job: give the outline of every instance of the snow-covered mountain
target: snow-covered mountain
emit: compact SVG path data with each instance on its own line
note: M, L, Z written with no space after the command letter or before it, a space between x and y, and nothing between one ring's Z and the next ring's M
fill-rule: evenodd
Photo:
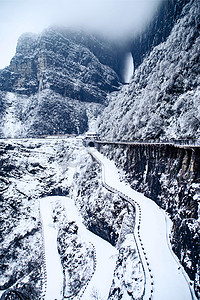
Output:
M50 28L37 35L29 33L24 34L19 38L15 55L11 61L9 66L2 70L0 74L0 89L5 91L14 92L27 95L31 95L48 88L62 95L81 101L103 103L105 100L105 92L115 90L119 83L118 77L112 67L117 67L116 63L114 64L112 56L113 50L110 45L102 42L93 36L77 32L71 32L67 30L56 28Z
M200 33L199 27L200 13L200 8L199 1L194 0L186 4L179 19L177 21L167 40L154 48L137 69L130 84L122 88L119 92L110 94L109 99L109 105L104 111L99 120L99 131L102 136L108 139L121 140L144 140L169 138L179 139L200 137L200 65L199 61Z
M147 28L137 36L133 40L130 44L130 49L134 58L135 69L141 64L146 55L148 55L153 49L153 48L166 40L170 34L175 24L180 17L182 11L185 5L191 1L189 0L164 0L166 1L161 1L153 18Z
M29 33L24 34L19 38L15 55L11 61L9 66L0 71L0 101L2 102L0 115L1 119L1 135L6 136L35 136L47 134L80 133L88 130L88 119L86 109L87 103L95 103L98 110L99 105L105 105L107 93L117 89L120 83L120 62L118 58L118 52L112 44L102 39L83 32L76 32L61 28L50 28L37 35Z
M170 7L163 24L160 19L164 14L162 10L155 16L156 22L139 37L135 39L126 53L101 38L81 32L74 32L59 28L51 28L38 35L26 34L19 39L16 54L8 67L0 71L0 135L6 137L32 137L29 139L6 139L0 141L0 208L1 226L0 230L1 256L0 296L4 293L1 299L8 299L10 291L25 299L50 299L51 291L55 292L54 300L66 297L73 299L151 299L162 300L158 291L166 292L162 288L176 291L176 278L185 277L184 286L191 295L182 297L182 286L179 281L179 291L167 299L194 299L193 292L199 297L199 201L200 197L199 168L199 147L181 147L165 144L134 145L102 143L101 151L116 162L117 169L101 155L95 157L95 151L89 151L83 146L82 139L59 136L37 139L32 138L43 135L81 134L93 124L98 125L100 134L104 139L125 140L158 140L173 138L200 138L200 69L199 60L200 38L200 6L198 0L163 1L165 11ZM171 273L160 266L160 262L169 263L159 242L163 240L168 243L167 250L172 253L165 222L170 215L172 223L170 238L173 249L188 274L188 278L181 265L175 263L174 276L168 282L174 281L170 287L160 279L171 277ZM129 78L133 70L132 55L135 60L137 68L130 83ZM122 67L125 56L128 62L124 71ZM55 281L54 262L59 273ZM108 164L101 168L100 158ZM115 185L106 186L105 178ZM159 250L158 262L153 249ZM151 199L147 198L133 190L130 186ZM121 87L123 76L127 84ZM152 41L152 32L157 30L155 37ZM166 29L161 33L162 23ZM105 168L110 172L105 177ZM98 124L94 122L98 116ZM148 210L151 206L151 216Z

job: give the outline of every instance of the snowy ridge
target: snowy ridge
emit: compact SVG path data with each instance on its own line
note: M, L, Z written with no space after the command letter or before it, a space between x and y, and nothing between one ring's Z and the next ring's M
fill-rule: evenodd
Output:
M154 299L161 300L175 299L186 300L190 299L194 300L196 298L190 284L188 277L179 263L172 251L169 243L169 239L167 229L169 230L169 220L163 211L152 201L141 194L134 191L129 187L119 181L117 170L112 162L107 159L95 150L89 152L99 161L100 161L104 168L103 179L106 183L109 186L120 194L125 198L130 198L131 201L137 203L136 210L136 218L135 235L145 269L146 281L144 299L152 299L152 294Z

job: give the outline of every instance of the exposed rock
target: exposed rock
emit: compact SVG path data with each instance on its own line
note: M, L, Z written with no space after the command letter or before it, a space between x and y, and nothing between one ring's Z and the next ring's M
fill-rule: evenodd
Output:
M149 56L146 57L143 62L138 68L130 84L122 88L120 92L110 95L109 105L104 111L99 121L99 130L102 136L108 139L129 140L137 139L142 140L170 138L175 139L196 138L200 137L200 72L199 54L200 36L200 6L197 0L192 1L183 8L182 17L178 20L167 40L153 49Z
M116 48L108 42L98 37L81 32L75 32L62 28L50 28L38 35L29 33L24 34L19 38L15 55L11 61L9 66L0 71L0 134L6 137L17 137L62 134L79 134L88 130L88 115L94 117L90 111L99 112L99 105L105 105L107 101L106 97L108 93L118 89L120 73L119 61ZM86 103L96 103L96 109L91 107Z
M15 55L11 61L10 66L0 71L0 90L8 91L28 95L34 94L48 88L64 96L82 101L91 102L104 103L105 99L106 93L115 90L119 84L119 80L117 74L110 66L117 67L117 62L111 59L113 52L112 48L107 46L105 42L99 42L97 38L93 37L82 32L78 33L56 28L51 28L46 30L41 34L37 35L28 33L24 34L19 38Z
M199 247L200 235L200 219L199 212L200 190L200 147L195 147L191 148L168 145L146 145L138 144L132 145L102 144L101 149L102 152L115 160L117 166L125 171L126 177L132 188L143 193L148 197L152 199L170 215L173 225L171 235L171 241L173 249L189 276L195 283L195 290L197 295L200 295L199 277L200 267Z
M136 69L143 61L146 55L147 55L152 51L154 47L165 41L170 34L176 22L180 17L182 10L186 4L190 2L190 0L166 0L161 2L153 19L146 29L139 35L135 38L133 40L130 46L131 51L134 59L134 65Z

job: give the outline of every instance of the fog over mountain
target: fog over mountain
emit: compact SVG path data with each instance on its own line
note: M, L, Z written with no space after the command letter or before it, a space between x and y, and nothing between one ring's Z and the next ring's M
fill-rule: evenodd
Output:
M162 42L162 37L159 44L156 48L151 44L146 56L141 64L135 72L133 79L129 85L124 87L116 94L109 96L109 106L105 109L104 113L99 120L99 131L105 138L113 140L149 140L200 138L199 91L200 75L199 54L199 47L200 43L199 30L200 7L198 1L187 1L180 18L174 27L166 41ZM151 34L144 38L147 44L151 38ZM169 24L167 19L163 26L164 27ZM142 53L139 53L139 58L142 59ZM141 46L144 40L141 38Z
M0 72L0 214L1 218L0 235L2 266L0 270L0 300L76 299L89 300L149 299L160 300L195 300L200 299L200 258L199 254L200 218L200 61L200 0L75 0L71 3L67 0L50 1L28 0L0 0L0 29L2 68ZM12 44L13 50L12 58L5 67L5 52L11 59L10 48ZM15 37L19 40L15 51Z
M18 0L12 1L2 0L0 3L0 38L1 42L0 47L0 69L7 65L14 54L17 40L22 33L27 32L33 32L37 33L50 26L55 25L85 29L103 34L110 37L121 39L128 36L132 36L143 30L150 20L163 0L107 0L79 0L71 1L57 0L59 1L52 0L48 1L32 0L27 1L23 0Z

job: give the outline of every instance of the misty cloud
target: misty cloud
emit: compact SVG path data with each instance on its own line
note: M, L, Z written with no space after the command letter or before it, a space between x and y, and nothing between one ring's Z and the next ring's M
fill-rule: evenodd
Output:
M0 0L0 59L0 68L8 64L8 56L14 55L14 51L18 37L23 33L28 31L35 32L40 32L45 28L52 25L58 25L70 27L77 27L101 33L111 38L118 39L127 38L130 34L132 37L144 29L152 17L161 1L165 0L72 0L15 0L11 1L5 0Z

